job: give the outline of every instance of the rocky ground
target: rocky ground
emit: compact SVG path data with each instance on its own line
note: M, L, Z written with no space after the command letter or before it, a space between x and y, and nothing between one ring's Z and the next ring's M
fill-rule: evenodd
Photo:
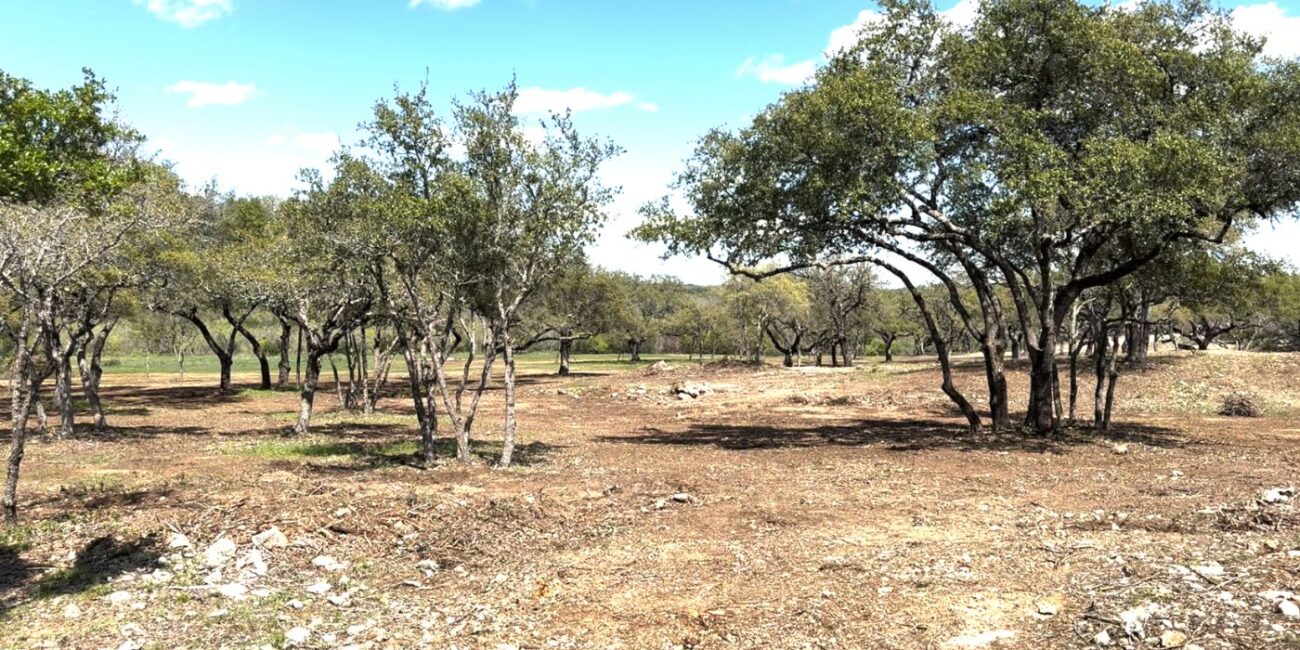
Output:
M1018 434L968 435L937 387L937 369L922 360L840 369L684 365L557 377L529 376L521 397L523 462L509 471L447 462L428 469L414 468L411 410L399 397L384 400L375 416L348 415L325 398L314 435L297 440L282 436L293 411L293 394L245 390L234 396L216 396L202 377L181 384L110 375L111 434L32 444L23 477L24 525L0 534L0 647L5 648L1279 648L1300 647L1300 496L1293 491L1300 439L1300 355L1211 355L1159 357L1121 377L1117 430L1104 438L1079 429L1047 441ZM1223 397L1244 393L1263 405L1261 418L1217 416ZM497 431L495 393L485 407L476 453L491 458ZM957 379L973 398L980 392L980 369L966 364ZM1025 391L1018 371L1012 390Z

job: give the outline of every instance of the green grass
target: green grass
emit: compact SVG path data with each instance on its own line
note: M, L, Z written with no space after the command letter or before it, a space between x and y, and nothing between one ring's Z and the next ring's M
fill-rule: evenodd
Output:
M236 446L228 448L223 452L231 455L246 456L270 461L277 460L301 460L325 458L354 457L396 457L413 455L418 449L418 443L414 441L404 441L380 443L361 443L320 440L287 440L283 441L263 441L250 446Z
M639 362L628 361L626 355L606 354L574 354L570 361L574 370L615 370L642 367L662 360L675 364L698 363L693 359L688 362L685 354L645 354ZM163 376L179 376L179 369L173 356L108 356L104 362L104 374L153 374ZM517 356L517 364L524 372L555 372L559 364L554 352L544 351L532 351ZM208 354L188 356L185 365L185 376L196 375L217 374L221 368L215 356ZM237 374L255 374L261 371L256 358L248 353L235 356L232 371ZM389 379L405 372L405 364L401 358L394 358ZM336 355L335 363L341 373L346 373L347 365L342 355ZM323 369L323 378L329 378L332 372L327 361ZM278 359L271 359L272 375L277 372ZM501 361L498 357L496 368L500 368Z

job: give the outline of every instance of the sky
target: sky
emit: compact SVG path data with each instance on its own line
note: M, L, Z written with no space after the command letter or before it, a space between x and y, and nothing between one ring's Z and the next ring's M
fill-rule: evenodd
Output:
M90 67L116 89L123 118L149 137L149 148L195 187L213 178L221 188L244 194L289 196L301 167L324 167L332 151L358 140L356 125L366 119L375 101L427 79L431 96L445 106L470 91L501 88L514 77L520 89L520 112L538 118L552 110L571 109L582 133L610 138L626 150L604 170L605 182L623 187L602 235L588 255L597 265L646 275L665 273L699 284L719 283L726 273L705 259L661 259L659 247L630 241L624 235L639 222L638 206L664 195L673 174L708 128L741 126L784 92L804 82L828 52L850 41L858 25L872 16L874 5L855 0L135 0L4 0L0 5L0 69L47 87L66 87L79 82L81 68ZM1223 2L1240 29L1268 37L1268 54L1300 57L1300 0ZM1300 266L1300 222L1294 220L1251 236L1251 247ZM978 0L937 0L954 22L969 20Z

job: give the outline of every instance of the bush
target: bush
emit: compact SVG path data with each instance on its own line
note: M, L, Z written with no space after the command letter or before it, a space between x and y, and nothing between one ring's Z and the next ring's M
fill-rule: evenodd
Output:
M1223 398L1219 412L1220 415L1232 417L1258 417L1262 415L1263 409L1257 397L1251 393L1243 391L1230 393Z

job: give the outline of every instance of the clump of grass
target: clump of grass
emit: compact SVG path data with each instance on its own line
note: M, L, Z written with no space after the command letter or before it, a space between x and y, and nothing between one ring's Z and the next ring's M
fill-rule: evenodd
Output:
M1247 391L1235 391L1223 397L1218 413L1223 416L1234 417L1260 417L1263 413L1263 408L1257 396Z

